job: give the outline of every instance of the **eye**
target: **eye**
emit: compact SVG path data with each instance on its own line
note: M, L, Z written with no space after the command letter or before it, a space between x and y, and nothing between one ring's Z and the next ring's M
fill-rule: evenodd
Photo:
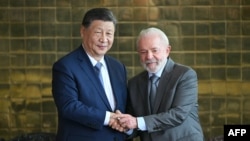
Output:
M146 54L148 52L145 50L144 50L137 51L141 54Z
M112 36L114 34L110 32L105 33L109 36Z
M101 33L101 31L97 30L94 32L97 34Z
M157 53L158 51L158 49L153 49L152 51L153 53Z

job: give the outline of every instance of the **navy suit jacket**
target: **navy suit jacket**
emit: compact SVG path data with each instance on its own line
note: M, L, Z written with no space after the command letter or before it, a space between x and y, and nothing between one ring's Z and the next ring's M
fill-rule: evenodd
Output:
M149 104L148 87L148 72L144 71L136 76L130 79L128 85L129 90L128 101L128 112L133 115L137 117L144 117L145 123L148 130L143 132L137 132L140 137L141 141L204 141L203 133L202 129L200 125L198 113L198 91L197 76L195 71L189 67L174 63L174 61L169 58L167 63L162 73L158 86L156 96L156 101L151 112Z
M98 76L95 74L94 69L85 51L81 45L80 47L60 59L54 63L52 71L52 91L54 99L58 112L58 122L57 141L121 141L125 140L125 135L109 127L104 125L106 111L112 111L111 106L110 106L104 90ZM105 54L104 58L107 65L109 75L116 103L116 108L122 112L125 112L125 107L127 96L127 78L125 66L113 58Z

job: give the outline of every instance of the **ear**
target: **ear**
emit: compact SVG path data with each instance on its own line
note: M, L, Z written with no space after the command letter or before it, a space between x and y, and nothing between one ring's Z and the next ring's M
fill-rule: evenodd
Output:
M85 27L81 26L80 31L81 38L85 37L84 36L84 28Z
M169 53L171 50L171 46L169 44L168 47Z
M170 53L171 50L171 46L169 44L166 50L167 53Z

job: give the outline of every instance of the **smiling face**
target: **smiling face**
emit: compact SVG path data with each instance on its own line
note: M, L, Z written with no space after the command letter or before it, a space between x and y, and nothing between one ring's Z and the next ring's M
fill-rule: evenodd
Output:
M166 60L169 55L171 47L163 42L162 42L160 37L158 36L160 35L155 34L151 33L153 34L149 34L142 36L138 42L138 51L140 58L141 63L144 68L148 71L152 73L154 73L156 72L165 65Z
M83 44L85 49L87 53L98 61L99 60L103 57L112 46L114 40L114 36L115 30L114 23L111 21L94 20L88 28L86 28L82 26L80 31Z

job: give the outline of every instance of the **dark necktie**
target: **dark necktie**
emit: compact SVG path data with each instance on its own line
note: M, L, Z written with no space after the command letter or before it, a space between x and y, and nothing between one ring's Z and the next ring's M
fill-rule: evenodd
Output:
M154 74L150 77L151 86L150 84L149 102L150 100L151 112L153 110L153 106L155 102L155 98L157 89L157 82L159 79L159 77Z
M102 85L103 85L103 81L101 72L100 72L102 65L102 63L98 62L97 63L94 68L96 73L99 78Z

